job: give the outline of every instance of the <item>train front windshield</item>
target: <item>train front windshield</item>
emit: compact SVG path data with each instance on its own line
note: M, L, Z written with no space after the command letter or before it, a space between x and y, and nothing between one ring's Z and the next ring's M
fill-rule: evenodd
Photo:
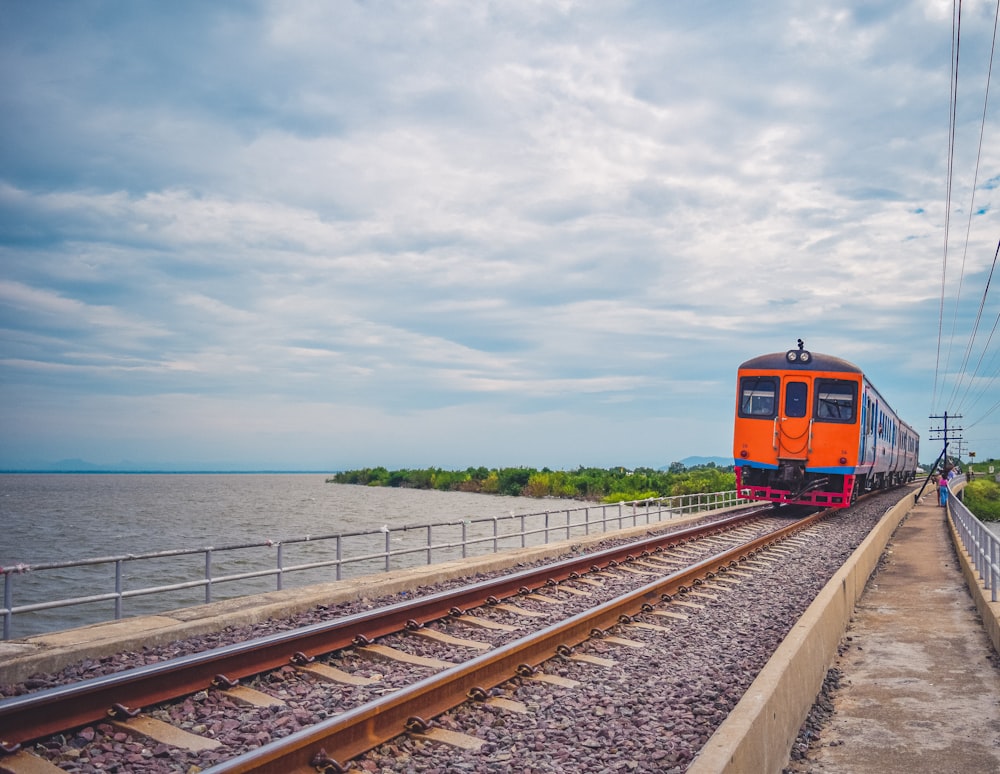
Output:
M778 379L774 377L756 376L752 377L744 377L741 382L740 395L740 417L774 418L775 414L775 408L777 404Z
M856 417L857 385L853 382L841 380L819 380L817 387L817 402L816 419L821 420L848 423L853 423Z

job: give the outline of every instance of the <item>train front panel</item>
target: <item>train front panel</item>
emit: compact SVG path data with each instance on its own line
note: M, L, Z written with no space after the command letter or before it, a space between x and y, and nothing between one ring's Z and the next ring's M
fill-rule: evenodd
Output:
M784 503L800 503L828 507L846 507L852 500L860 447L860 415L863 375L857 367L841 359L800 350L757 357L741 365L738 375L734 441L734 457L738 488L742 497Z

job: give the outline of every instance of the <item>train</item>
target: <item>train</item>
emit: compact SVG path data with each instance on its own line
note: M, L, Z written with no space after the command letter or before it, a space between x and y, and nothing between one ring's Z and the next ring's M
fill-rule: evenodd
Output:
M779 504L798 504L834 508L848 507L863 493L902 485L914 480L918 466L919 435L894 412L860 367L840 358L808 351L800 338L795 349L751 358L738 367L733 450L737 491L742 498Z

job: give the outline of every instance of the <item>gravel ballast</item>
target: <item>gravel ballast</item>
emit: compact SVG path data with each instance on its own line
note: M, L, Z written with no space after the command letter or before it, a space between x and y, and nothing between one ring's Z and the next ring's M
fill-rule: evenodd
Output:
M612 633L642 643L641 649L594 639L576 651L615 660L614 666L598 666L559 657L546 663L542 671L579 681L575 688L558 687L527 678L514 678L494 693L523 704L523 713L470 703L435 720L438 726L479 737L483 746L474 752L401 736L352 764L362 771L450 772L565 771L682 772L733 707L805 608L898 497L896 492L867 499L848 513L836 513L806 533L806 547L768 552L728 582L702 591L708 596L688 597L693 607L672 608L686 619L645 615L639 619L668 631L622 626ZM97 724L72 735L53 737L35 750L72 772L196 772L233 754L266 744L430 673L417 668L388 667L344 653L328 658L329 664L379 677L379 683L364 688L324 685L289 667L247 683L284 701L283 707L247 708L216 692L203 692L150 715L223 742L227 753L178 754L165 746L135 740L109 724ZM37 675L24 683L0 688L1 695L14 695L203 650L400 601L405 594L317 609L292 619L227 630L158 648L83 662L54 675ZM408 635L396 635L393 644L416 654L456 662L469 657L466 651ZM435 627L452 635L499 644L511 637L452 623ZM485 577L479 576L416 589L415 594L431 593ZM546 614L546 603L518 598L518 605ZM560 607L587 605L582 597L563 594ZM508 613L495 612L495 620L515 623Z

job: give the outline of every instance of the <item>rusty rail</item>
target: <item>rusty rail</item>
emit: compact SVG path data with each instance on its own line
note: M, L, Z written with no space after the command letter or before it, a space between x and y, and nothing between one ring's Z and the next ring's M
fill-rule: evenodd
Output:
M346 762L407 731L408 722L416 718L431 718L462 704L475 689L482 693L514 677L518 672L555 656L566 647L573 648L594 634L618 623L622 616L631 616L707 577L727 571L730 567L822 518L825 513L819 513L707 559L540 631L427 678L397 692L375 700L307 729L205 770L204 774L310 774L342 771Z
M648 552L726 530L771 511L769 505L708 524L649 537L634 542L462 587L313 625L85 681L0 700L0 743L6 748L104 719L114 704L136 709L168 701L205 689L217 683L236 680L287 665L297 652L312 657L350 646L359 635L371 640L403 630L409 621L424 623L445 617L452 612L485 604L491 597L500 599L518 594L525 588L538 588L550 582L559 581Z

